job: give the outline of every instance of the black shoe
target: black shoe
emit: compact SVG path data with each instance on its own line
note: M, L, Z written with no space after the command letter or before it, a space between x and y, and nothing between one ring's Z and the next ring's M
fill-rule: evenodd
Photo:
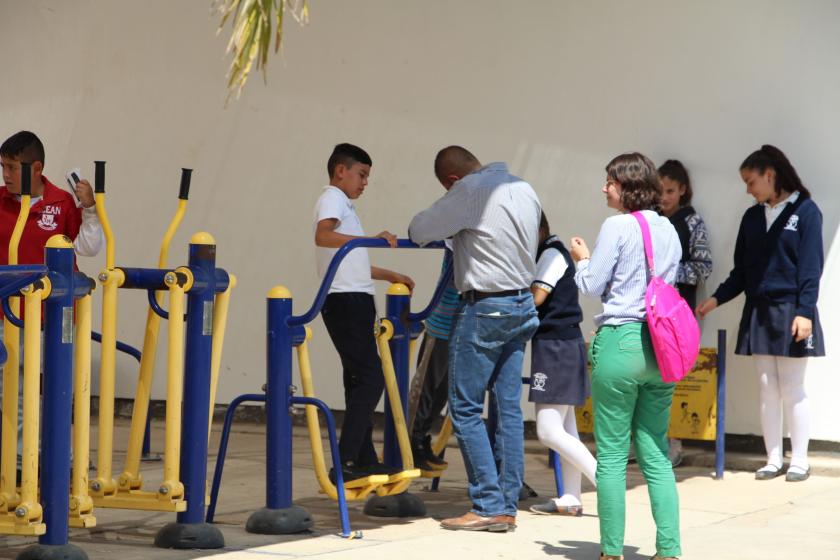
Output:
M422 449L423 457L433 468L440 469L446 468L449 464L441 458L441 457L433 452L431 445L431 437L427 435L422 442Z
M362 467L358 467L352 464L342 465L342 472L343 482L348 482L369 476L374 473L366 472ZM335 469L331 468L329 472L329 478L332 483L336 485L336 476Z
M379 462L366 465L361 465L357 468L361 471L366 473L366 476L375 475L386 475L390 476L402 472L403 469L386 465Z
M538 493L534 490L526 483L525 484L524 480L521 488L519 497L520 501L528 500L529 499L538 497Z

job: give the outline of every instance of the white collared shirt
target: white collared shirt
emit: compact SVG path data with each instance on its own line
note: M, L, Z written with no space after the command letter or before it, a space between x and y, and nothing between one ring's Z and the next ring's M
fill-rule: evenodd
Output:
M365 236L360 220L351 201L342 190L334 186L328 185L324 189L315 206L314 217L313 236L318 223L322 220L329 219L339 220L335 232L355 236ZM375 290L371 274L371 267L367 249L357 248L346 255L339 267L330 289L328 293L343 292L360 292L374 294ZM338 250L337 248L316 247L317 272L320 279L324 278L331 260Z
M792 204L796 202L800 196L800 191L795 191L785 199L772 206L768 202L763 203L765 214L767 232L769 230L775 221L784 210L788 204Z

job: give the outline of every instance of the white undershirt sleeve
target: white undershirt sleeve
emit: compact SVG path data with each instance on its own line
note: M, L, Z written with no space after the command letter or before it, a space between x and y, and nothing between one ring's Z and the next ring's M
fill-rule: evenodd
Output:
M75 251L77 255L85 257L92 257L98 254L101 250L105 243L103 230L94 207L82 209L82 221L79 232L74 242Z

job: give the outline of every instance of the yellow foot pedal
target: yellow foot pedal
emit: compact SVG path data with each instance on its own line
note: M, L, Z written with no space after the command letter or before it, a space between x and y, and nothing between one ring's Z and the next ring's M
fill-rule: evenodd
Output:
M403 493L408 487L412 480L421 476L421 471L418 469L411 469L402 471L389 476L387 483L376 489L377 495L380 496L388 496Z

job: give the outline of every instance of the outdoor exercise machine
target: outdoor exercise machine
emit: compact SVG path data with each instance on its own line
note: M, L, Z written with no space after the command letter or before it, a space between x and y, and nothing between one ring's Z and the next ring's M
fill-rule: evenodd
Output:
M343 537L352 538L362 536L350 529L347 500L369 498L364 511L369 515L392 516L414 516L426 514L423 501L405 491L411 480L420 475L414 468L405 423L411 333L412 327L427 317L438 303L446 282L439 283L430 303L419 313L410 313L410 293L404 285L393 284L387 293L386 318L380 322L377 342L382 360L388 395L385 408L385 438L383 460L384 464L402 469L396 476L374 475L347 484L343 481L333 415L325 403L315 397L308 357L308 339L311 335L306 327L320 312L340 263L351 250L358 248L389 248L385 239L365 239L351 240L338 250L331 261L314 302L307 312L299 316L292 315L292 295L284 286L277 286L269 292L267 303L267 372L266 395L246 394L236 398L229 406L225 419L208 510L208 521L213 521L232 420L236 407L245 402L266 402L266 435L267 473L266 506L250 515L245 529L253 533L282 534L301 532L312 527L312 518L305 509L292 503L292 406L305 405L316 476L323 492L338 502ZM334 485L327 475L316 408L322 412L326 420L336 480ZM295 396L296 389L292 384L293 350L297 346L304 396ZM398 240L397 248L414 249L420 248L408 240ZM440 249L445 245L436 242L423 248Z

